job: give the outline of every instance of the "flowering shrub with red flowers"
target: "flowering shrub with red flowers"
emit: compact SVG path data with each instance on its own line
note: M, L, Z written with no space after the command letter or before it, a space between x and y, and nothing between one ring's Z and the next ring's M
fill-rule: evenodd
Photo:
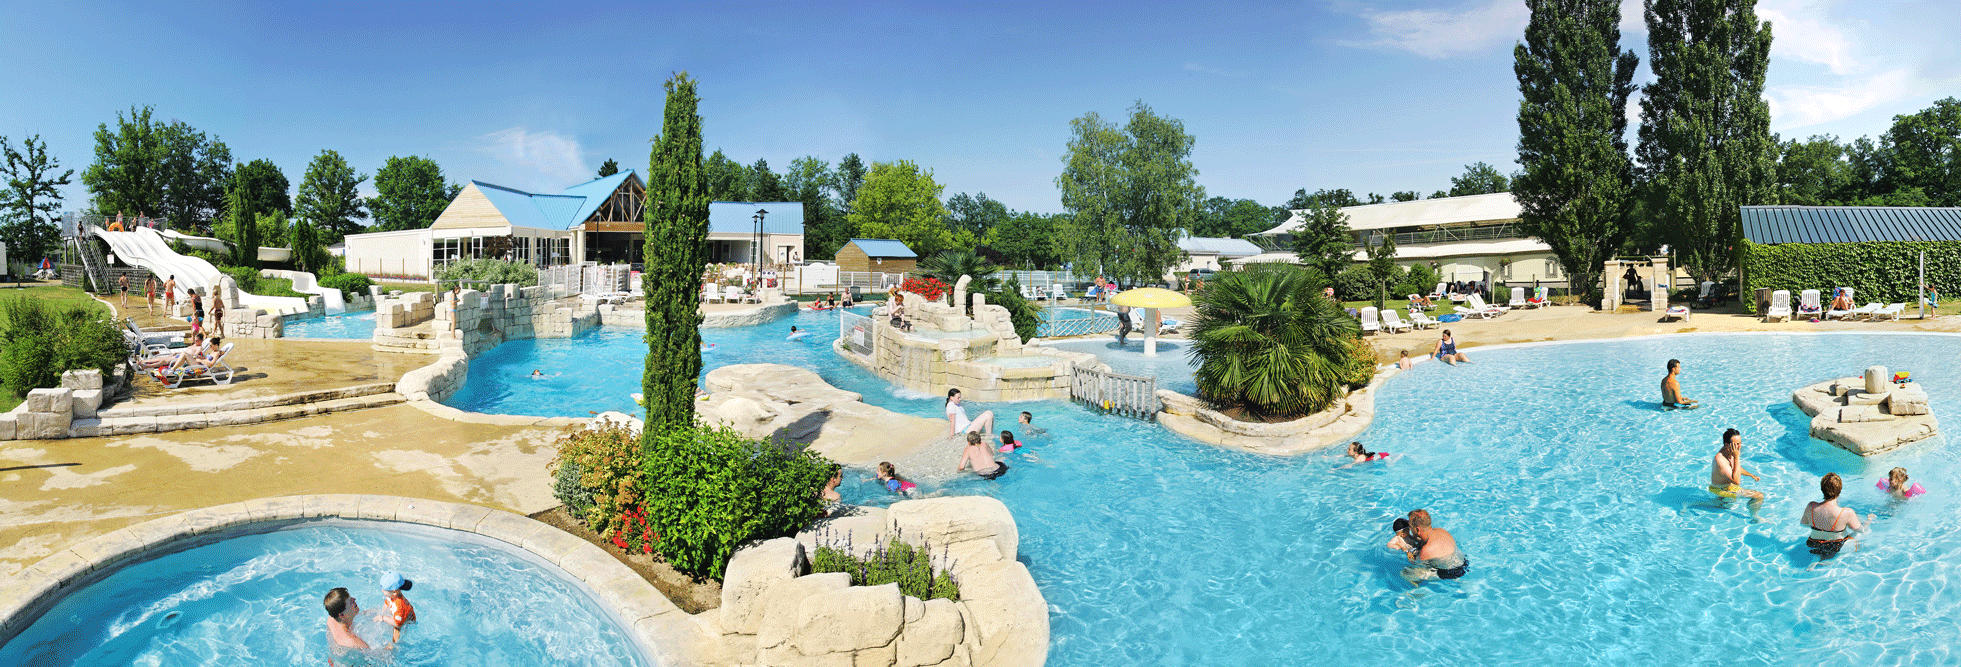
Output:
M615 523L616 529L611 539L612 544L630 553L648 554L653 552L658 536L652 528L644 509L640 507L632 507L623 512Z
M949 285L938 278L928 277L908 277L902 282L901 290L917 294L929 300L937 300L944 294L950 291Z

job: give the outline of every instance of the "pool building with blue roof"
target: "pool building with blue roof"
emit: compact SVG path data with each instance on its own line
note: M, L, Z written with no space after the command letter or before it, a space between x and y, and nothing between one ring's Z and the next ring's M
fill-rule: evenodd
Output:
M469 181L428 229L347 235L345 254L349 271L397 278L428 278L448 262L474 258L492 258L529 262L541 267L586 263L641 263L646 187L634 170L628 170L565 188L557 193L535 193L481 181ZM760 242L763 263L790 264L803 262L803 206L797 202L711 202L707 253L711 262L751 263ZM757 212L765 212L758 230Z

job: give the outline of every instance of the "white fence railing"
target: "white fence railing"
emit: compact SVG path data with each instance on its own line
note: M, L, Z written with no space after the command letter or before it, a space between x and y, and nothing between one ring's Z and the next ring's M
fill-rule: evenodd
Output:
M1142 419L1153 419L1162 405L1156 395L1156 379L1152 377L1128 375L1075 366L1073 372L1071 391L1072 399L1088 403L1091 407L1105 410L1112 413Z
M873 327L874 322L868 317L840 310L840 324L839 337L846 348L858 354L871 358L874 354L877 336Z
M626 264L609 264L605 265L566 265L539 268L539 286L555 288L562 294L593 294L631 291L631 267Z

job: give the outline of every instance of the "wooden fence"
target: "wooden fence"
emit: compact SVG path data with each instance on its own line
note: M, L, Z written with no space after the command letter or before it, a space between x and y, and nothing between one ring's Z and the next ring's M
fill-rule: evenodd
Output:
M1160 408L1160 402L1156 394L1156 381L1154 377L1127 375L1078 366L1073 369L1071 398L1115 414L1148 420L1153 419Z

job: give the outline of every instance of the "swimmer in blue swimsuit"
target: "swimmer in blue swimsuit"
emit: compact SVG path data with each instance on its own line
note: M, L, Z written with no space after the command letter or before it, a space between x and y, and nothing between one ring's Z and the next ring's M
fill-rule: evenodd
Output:
M1468 359L1463 353L1458 352L1451 330L1443 330L1441 337L1432 356L1453 366L1460 362L1468 363Z

